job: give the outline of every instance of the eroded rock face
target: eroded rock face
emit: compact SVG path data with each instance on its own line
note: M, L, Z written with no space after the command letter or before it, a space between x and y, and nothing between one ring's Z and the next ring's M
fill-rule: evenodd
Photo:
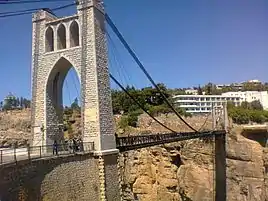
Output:
M1 112L0 113L0 147L3 146L10 146L15 143L20 146L22 145L26 145L32 137L31 132L31 119L30 121L31 114L30 110L25 110L19 111L13 110L15 111Z
M214 151L213 143L208 141L192 140L183 142L172 143L154 147L121 153L119 157L123 200L156 201L174 201L191 200L195 201L204 200L212 200L215 193L213 190L215 176L213 163L214 159ZM268 148L263 148L263 139L251 135L239 134L243 131L236 127L229 132L226 143L227 159L227 201L268 201ZM31 139L30 111L15 112L15 111L11 113L0 113L0 146L9 144L13 142L23 143ZM139 127L132 133L140 133L137 131L152 133L158 133L169 132L158 125L145 115L141 115L139 119ZM173 115L161 115L158 119L175 130L182 131L190 131ZM207 117L194 117L185 119L196 128L200 128L204 123ZM208 118L204 128L211 129L211 119ZM249 135L250 139L245 138Z
M123 200L137 200L141 201L152 200L172 200L176 201L185 200L212 200L215 195L214 168L213 162L214 160L214 146L213 142L206 142L198 140L191 140L191 141L172 143L167 145L151 147L129 152L121 155L120 159L123 196ZM237 131L233 131L228 135L226 144L227 156L227 168L226 172L227 176L227 201L264 201L268 200L268 148L263 148L258 142L250 140L242 136Z

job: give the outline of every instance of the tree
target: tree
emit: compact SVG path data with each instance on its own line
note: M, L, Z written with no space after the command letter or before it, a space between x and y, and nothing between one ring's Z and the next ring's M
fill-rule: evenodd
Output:
M259 100L255 100L250 103L250 107L254 110L263 110L263 107Z
M11 99L7 99L3 105L3 110L11 110L12 108L12 100Z
M23 108L24 107L23 102L23 97L20 97L20 107Z
M198 91L198 95L203 95L202 89L201 88L199 84Z
M19 108L20 106L20 100L18 96L16 102L16 107Z
M212 83L208 83L206 90L206 94L208 95L212 95Z
M241 104L241 108L246 109L250 109L251 108L251 104L249 102L245 101L244 100Z
M80 110L80 108L78 104L78 100L76 97L74 101L71 105L71 109L74 110Z

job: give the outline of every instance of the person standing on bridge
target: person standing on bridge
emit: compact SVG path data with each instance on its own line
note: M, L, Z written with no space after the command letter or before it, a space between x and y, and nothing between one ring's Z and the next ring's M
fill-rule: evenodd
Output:
M56 140L54 140L53 147L53 155L55 155L55 152L57 156L58 154L58 145Z

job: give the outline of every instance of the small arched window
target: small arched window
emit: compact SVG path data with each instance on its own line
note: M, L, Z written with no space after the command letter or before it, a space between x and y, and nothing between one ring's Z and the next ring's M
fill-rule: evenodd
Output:
M49 52L54 51L54 33L52 28L50 27L48 27L45 34L46 41L45 46L46 52Z
M79 27L77 22L75 21L73 21L70 26L70 47L80 46L79 45Z
M57 38L58 36L57 43L57 49L65 49L66 47L66 29L64 25L62 24L58 27L57 34Z

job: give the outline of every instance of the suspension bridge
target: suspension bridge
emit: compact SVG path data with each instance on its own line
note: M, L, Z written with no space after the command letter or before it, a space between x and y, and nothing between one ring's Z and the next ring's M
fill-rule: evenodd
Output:
M9 163L17 162L21 160L31 161L37 159L55 157L52 153L54 141L60 142L58 154L67 157L74 154L63 142L64 137L60 126L63 122L62 107L62 88L65 77L71 67L77 72L81 85L81 96L82 130L83 142L76 154L90 154L98 158L97 171L101 175L98 179L100 184L99 190L95 194L102 200L118 200L119 185L114 191L110 190L119 180L113 169L109 169L109 165L117 164L118 153L167 143L194 139L215 138L216 162L215 166L216 176L216 200L226 200L225 138L228 122L226 108L220 115L225 124L225 128L217 129L215 120L214 127L209 131L203 131L203 128L194 128L180 115L155 82L114 23L104 9L103 2L96 0L78 0L77 2L52 9L31 9L0 13L0 18L29 14L33 12L33 24L32 75L32 124L33 144L23 149L0 149L0 161L3 168ZM144 106L129 93L109 71L106 40L106 36L110 38L104 23L107 23L144 74L159 93L169 107L192 132L177 132L161 122L147 111ZM155 121L171 133L141 135L122 137L116 135L114 130L110 88L110 79L114 81L136 104ZM71 6L77 6L77 14L61 18L57 17L53 12Z

